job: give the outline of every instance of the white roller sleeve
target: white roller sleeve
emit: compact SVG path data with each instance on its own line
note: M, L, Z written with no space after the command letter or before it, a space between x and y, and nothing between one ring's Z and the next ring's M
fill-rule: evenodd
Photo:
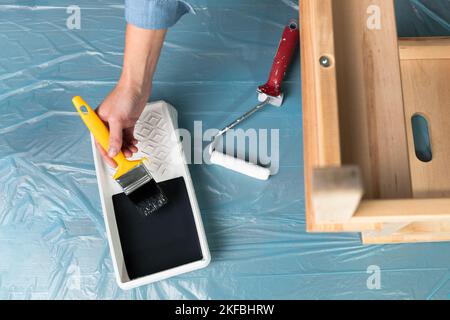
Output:
M245 175L261 180L268 180L270 175L270 170L268 169L246 161L241 159L237 158L215 151L213 151L211 155L211 160L210 158L211 163L215 164Z

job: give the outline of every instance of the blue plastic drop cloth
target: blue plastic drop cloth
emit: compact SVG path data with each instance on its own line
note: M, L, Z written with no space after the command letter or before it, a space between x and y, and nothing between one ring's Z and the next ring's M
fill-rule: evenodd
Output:
M81 95L93 105L100 103L119 77L123 55L124 29L124 8L121 0L60 0L24 1L0 0L0 299L82 298L87 299L230 299L342 299L448 299L450 292L450 243L371 246L362 246L359 234L307 234L305 230L300 72L298 54L285 83L286 101L281 109L270 107L247 122L242 128L280 129L280 172L268 182L256 181L216 166L190 165L212 255L212 263L208 268L130 291L122 291L116 285L104 226L88 132L71 104L72 95ZM190 0L197 15L187 15L169 32L154 82L152 100L165 99L178 109L180 127L192 130L194 121L201 121L204 129L221 127L256 103L256 86L265 82L283 27L289 19L297 17L298 2L287 0ZM449 35L449 0L397 1L399 32L402 36ZM68 29L67 19L74 12L66 8L76 4L81 10L80 29ZM372 288L367 270L381 270L380 289Z

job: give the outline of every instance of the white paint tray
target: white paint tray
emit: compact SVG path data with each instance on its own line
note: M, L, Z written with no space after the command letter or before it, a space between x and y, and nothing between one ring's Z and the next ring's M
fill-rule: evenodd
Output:
M162 100L147 105L136 125L135 136L139 141L138 147L140 151L133 158L147 157L150 161L149 169L157 183L164 183L173 179L182 177L185 183L190 204L201 251L201 258L195 261L131 279L128 272L118 226L112 198L114 195L122 193L120 186L112 178L114 171L106 165L96 148L92 137L92 145L102 207L112 259L118 285L123 289L129 289L206 267L210 261L210 255L201 217L193 185L184 155L179 137L176 133L177 125L177 112L172 106ZM158 259L158 256L142 257L148 259ZM170 201L172 194L166 194ZM168 233L168 237L174 236Z

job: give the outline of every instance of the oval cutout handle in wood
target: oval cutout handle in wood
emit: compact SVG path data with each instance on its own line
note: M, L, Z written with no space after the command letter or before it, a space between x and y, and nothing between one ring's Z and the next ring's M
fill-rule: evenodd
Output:
M433 158L433 153L431 143L430 131L429 126L429 122L427 118L421 114L416 114L411 118L415 153L418 160L425 163L431 162Z

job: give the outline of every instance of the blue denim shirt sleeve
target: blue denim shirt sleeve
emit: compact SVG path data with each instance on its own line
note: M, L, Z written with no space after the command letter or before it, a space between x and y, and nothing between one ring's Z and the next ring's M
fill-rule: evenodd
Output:
M191 6L186 1L168 0L125 0L125 16L127 22L138 27L146 29L166 29L174 25L180 18L180 17L189 12L194 12Z

